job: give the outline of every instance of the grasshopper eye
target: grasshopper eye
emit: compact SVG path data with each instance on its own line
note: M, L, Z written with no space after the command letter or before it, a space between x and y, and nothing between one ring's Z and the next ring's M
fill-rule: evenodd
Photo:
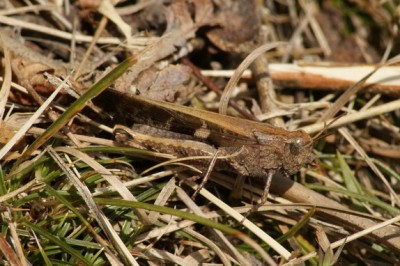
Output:
M300 140L296 140L295 142L290 143L289 148L291 154L294 155L298 155L300 152Z

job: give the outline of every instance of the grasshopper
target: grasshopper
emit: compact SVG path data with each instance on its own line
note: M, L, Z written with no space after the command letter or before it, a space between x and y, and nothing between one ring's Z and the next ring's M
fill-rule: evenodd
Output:
M192 163L206 167L216 153L225 159L218 160L216 165L217 169L234 171L240 175L265 180L278 171L290 175L299 171L301 167L313 164L315 159L313 152L313 139L303 131L288 131L262 123L188 107L172 103L149 99L141 96L130 95L111 90L106 92L105 100L117 103L120 112L127 116L136 123L146 125L157 129L156 131L148 129L138 131L119 125L115 126L114 130L117 142L127 145L173 155L179 158L191 156L209 156L210 160Z

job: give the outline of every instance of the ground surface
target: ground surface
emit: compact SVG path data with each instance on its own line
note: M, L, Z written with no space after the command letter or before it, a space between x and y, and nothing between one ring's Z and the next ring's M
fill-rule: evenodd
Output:
M397 65L399 50L399 7L392 1L214 1L209 0L175 1L62 1L40 1L28 6L26 1L8 0L0 4L0 46L2 56L0 102L0 227L0 260L4 265L111 265L197 265L201 263L232 265L330 264L345 265L400 265L399 188L400 173L399 122L400 69ZM261 205L257 204L261 195L268 196ZM228 117L217 114L225 107Z

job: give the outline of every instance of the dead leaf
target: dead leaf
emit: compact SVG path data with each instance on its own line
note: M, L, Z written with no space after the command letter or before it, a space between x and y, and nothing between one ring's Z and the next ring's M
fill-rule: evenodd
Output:
M184 84L188 82L190 78L191 70L189 67L182 65L170 65L161 70L151 68L144 72L139 76L138 81L137 89L140 93L140 94L153 99L174 102L176 93L185 88Z
M198 23L194 23L188 10L188 6L184 1L180 0L178 1L174 1L166 10L167 31L158 41L150 45L145 49L140 52L137 56L137 63L132 66L124 75L115 82L115 89L127 93L135 94L138 83L137 79L139 75L152 75L150 74L142 74L146 71L160 60L165 58L175 53L178 49L186 44L187 40L193 38L199 27L207 25L213 25L215 21L210 5L207 0L197 0L199 1L195 6L196 8L195 13L199 12L198 19L204 20ZM203 7L200 3L205 3ZM171 98L170 92L168 97Z
M261 44L260 39L260 31L261 21L258 13L256 1L240 0L238 1L228 2L223 2L220 7L221 10L218 14L221 27L210 30L207 34L207 36L213 44L222 50L227 52L242 53L247 53Z

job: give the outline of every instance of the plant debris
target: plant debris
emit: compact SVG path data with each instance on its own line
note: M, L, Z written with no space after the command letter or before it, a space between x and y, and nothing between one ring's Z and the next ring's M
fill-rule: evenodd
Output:
M395 1L253 1L185 0L163 1L36 1L5 0L0 5L0 49L1 53L0 124L0 263L7 265L77 264L84 265L198 265L203 263L229 265L256 265L339 264L398 265L400 248L400 153L400 99L398 11L400 7ZM226 124L243 121L229 118L219 124L193 119L168 109L143 108L133 114L129 99L136 96L188 106L194 110L218 112L228 102L227 115L258 121L246 123L256 128L274 126L288 131L302 130L311 135L318 163L291 176L278 172L269 180L241 175L237 170L244 166L233 165L229 171L220 167L220 156L231 162L250 141L238 131L229 133L240 141L230 153L218 154L209 143L202 144L207 153L208 166L199 163L205 155L188 152L196 149L186 144L217 136L227 144ZM181 156L145 145L127 146L116 129L135 129L143 139L161 140L172 139L182 147ZM131 117L150 111L158 124L144 117ZM176 120L182 124L181 130L167 130L175 125ZM250 139L265 142L256 131ZM213 136L206 134L209 127L213 129ZM288 143L276 143L278 148Z

